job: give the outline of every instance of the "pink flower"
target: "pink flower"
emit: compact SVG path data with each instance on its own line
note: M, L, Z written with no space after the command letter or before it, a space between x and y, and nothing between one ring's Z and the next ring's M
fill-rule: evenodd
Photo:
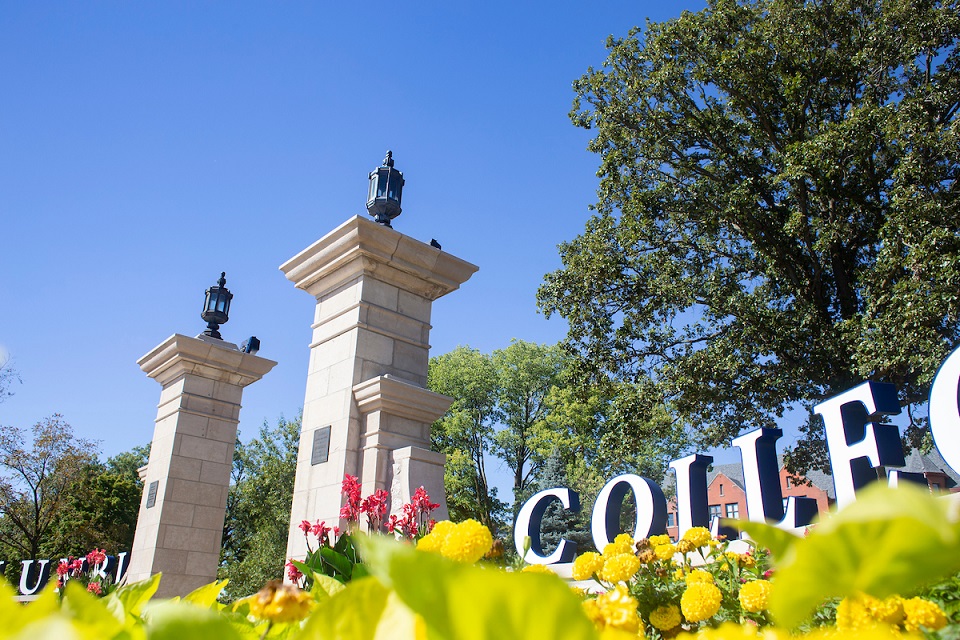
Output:
M303 520L298 526L305 535L311 531L311 523L307 520Z
M321 545L329 545L329 533L332 528L325 526L325 522L318 522L312 526L311 531L314 536L317 537Z
M87 591L94 594L98 596L102 596L102 588L100 582L92 582L87 585Z
M87 554L86 559L89 566L97 566L103 564L106 560L106 556L105 549L99 549L94 548L91 552Z
M303 575L293 563L291 559L286 565L287 573L288 578L293 582L299 582Z
M61 560L56 568L56 572L59 577L62 578L68 574L70 570L70 560Z
M68 568L71 574L75 577L81 575L84 570L84 566L85 558L78 558L71 561Z
M346 474L342 484L342 494L347 497L347 501L341 509L339 517L348 521L353 522L358 520L360 512L361 490L357 477Z

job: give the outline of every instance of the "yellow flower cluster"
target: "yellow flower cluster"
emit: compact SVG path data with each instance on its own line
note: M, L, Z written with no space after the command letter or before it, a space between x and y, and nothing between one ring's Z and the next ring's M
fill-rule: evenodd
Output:
M653 547L671 543L670 537L664 533L660 535L654 535L649 538L649 544Z
M769 596L771 589L771 583L766 580L756 580L745 583L741 586L739 594L739 601L744 610L753 613L758 613L767 609Z
M695 569L684 577L684 581L689 585L695 583L706 583L710 584L714 583L714 577L708 572L701 569Z
M617 535L613 542L609 543L603 548L603 556L610 556L622 554L633 554L635 550L634 541L631 535L624 533Z
M664 561L669 560L677 553L677 547L672 544L668 543L655 546L654 548L654 552L657 558Z
M488 528L472 518L457 524L448 521L438 522L430 533L419 541L418 548L427 551L438 552L447 558L467 563L476 563L488 553L493 545L493 538Z
M837 607L836 625L839 632L857 632L882 625L911 632L919 631L921 626L934 631L942 628L948 623L944 613L937 604L917 597L905 599L895 595L881 600L864 594L854 597L844 598Z
M681 622L681 617L679 608L674 604L660 606L653 610L649 615L650 624L660 630L665 631L671 630L679 626Z
M276 580L271 580L256 594L249 601L250 613L257 618L277 623L282 623L298 621L303 619L308 615L313 601L309 594L290 584L283 584Z
M711 583L701 582L695 582L688 585L681 597L681 611L688 622L695 623L705 620L715 615L719 610L722 598L722 594L718 587Z
M604 559L599 553L593 552L589 552L579 555L575 560L572 567L572 577L576 580L586 580L592 578L595 574L599 574L603 568L604 564Z
M540 573L542 574L557 575L546 566L547 565L538 564L531 564L524 567L520 572L529 573Z
M640 620L637 610L637 600L629 595L627 588L623 585L618 585L613 589L600 595L595 599L583 601L583 609L599 629L611 628L632 633L640 632Z
M713 538L710 531L704 527L692 527L685 532L682 538L691 543L697 548L709 546Z
M617 582L625 582L634 576L640 568L641 563L637 556L631 553L621 553L610 557L604 556L603 566L599 574L601 580L612 583Z

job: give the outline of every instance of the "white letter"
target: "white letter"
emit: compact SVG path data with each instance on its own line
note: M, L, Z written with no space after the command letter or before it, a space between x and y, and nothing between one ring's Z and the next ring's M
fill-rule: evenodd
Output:
M602 552L604 547L611 542L609 534L610 530L619 531L619 523L622 504L627 492L632 489L637 507L636 525L633 535L635 541L647 537L652 533L663 533L665 529L667 511L665 498L660 487L648 479L632 474L624 474L611 479L601 490L596 500L592 514L591 531L597 551Z
M855 500L855 492L870 482L877 479L875 468L881 466L903 466L905 462L898 428L894 425L873 423L881 416L900 414L900 409L895 385L886 383L866 382L816 405L813 410L823 418L836 493L837 507L842 508Z
M576 552L576 544L563 539L551 555L544 557L541 539L541 520L549 504L554 500L559 500L564 508L577 513L580 508L578 493L566 488L555 488L538 492L525 503L519 512L514 530L515 546L519 555L529 564L552 564L560 562L572 562ZM524 541L527 536L530 540L531 547L524 557Z
M957 402L960 395L960 347L950 354L941 366L935 378L930 392L929 409L930 430L936 447L946 463L954 470L960 469L960 407Z
M699 454L694 454L683 458L672 461L668 467L675 471L677 496L678 537L681 538L687 530L695 526L710 527L708 504L706 473L707 468L713 461L713 457Z

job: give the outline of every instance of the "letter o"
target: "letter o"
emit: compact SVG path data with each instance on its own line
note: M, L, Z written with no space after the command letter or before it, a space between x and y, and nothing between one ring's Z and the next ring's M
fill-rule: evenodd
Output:
M667 511L666 500L660 487L648 479L632 474L623 474L612 479L602 488L596 500L592 514L591 531L594 543L598 551L602 552L605 546L611 542L609 532L619 530L619 519L622 503L628 491L632 489L637 502L637 521L633 536L635 541L647 537L652 533L665 533Z

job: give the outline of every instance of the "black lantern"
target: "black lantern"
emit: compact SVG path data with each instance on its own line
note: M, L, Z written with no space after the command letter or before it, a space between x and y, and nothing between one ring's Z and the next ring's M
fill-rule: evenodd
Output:
M391 151L387 151L383 164L368 175L370 182L367 204L368 213L374 217L376 222L392 228L391 220L401 214L401 197L404 181L402 173L395 169Z
M222 272L217 285L212 286L206 290L204 308L201 317L208 325L207 330L202 334L218 339L222 339L221 335L218 330L220 326L228 321L230 305L233 295L225 286L225 272Z

